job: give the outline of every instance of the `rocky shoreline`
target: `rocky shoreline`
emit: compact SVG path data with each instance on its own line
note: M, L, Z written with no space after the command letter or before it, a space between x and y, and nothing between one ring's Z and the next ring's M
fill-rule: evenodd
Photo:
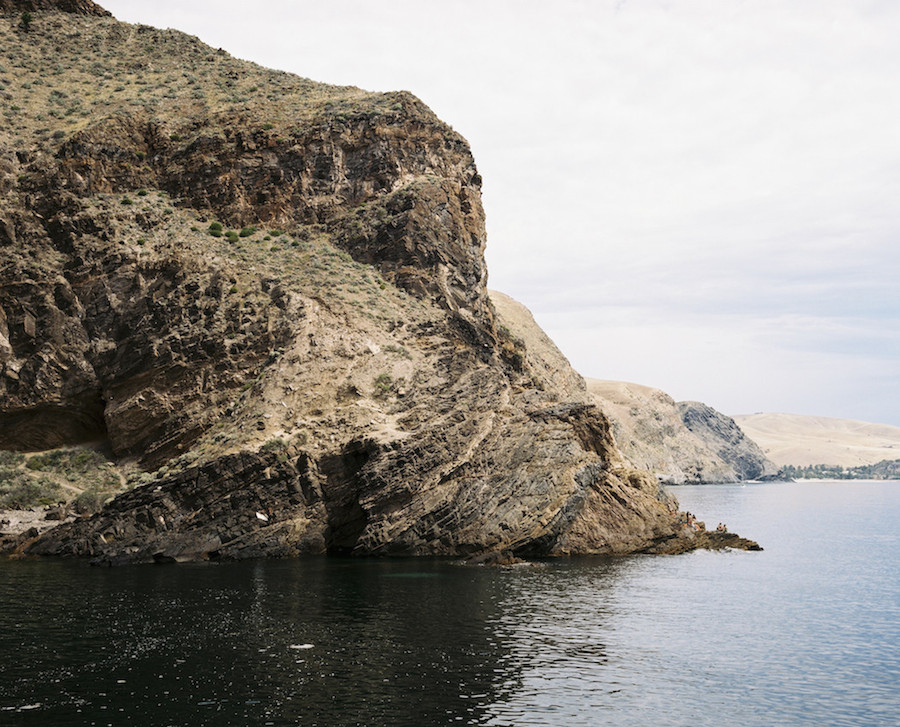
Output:
M31 546L37 543L54 528L66 523L74 522L78 517L68 514L61 518L57 509L51 505L41 509L0 511L0 557L13 559L34 558L39 556L30 553ZM730 550L763 551L758 543L729 532L707 531L701 525L700 529L684 525L673 535L636 552L657 555L676 555L698 550ZM93 566L116 566L142 564L174 563L195 560L191 558L179 558L162 551L153 552L145 551L141 558L130 555L82 555L90 559ZM490 566L511 566L533 562L516 555L508 550L491 550L469 557L464 561L467 565ZM683 513L676 513L673 517L679 521L683 520ZM206 560L219 560L208 556Z

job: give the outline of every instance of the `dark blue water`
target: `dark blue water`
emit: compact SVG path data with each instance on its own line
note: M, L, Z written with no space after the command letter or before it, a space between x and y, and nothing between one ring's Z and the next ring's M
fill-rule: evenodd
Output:
M900 725L900 483L808 483L674 488L684 508L762 542L764 553L694 553L683 556L569 560L509 569L463 567L452 561L315 559L214 565L147 566L106 570L69 562L0 562L0 725L565 725Z

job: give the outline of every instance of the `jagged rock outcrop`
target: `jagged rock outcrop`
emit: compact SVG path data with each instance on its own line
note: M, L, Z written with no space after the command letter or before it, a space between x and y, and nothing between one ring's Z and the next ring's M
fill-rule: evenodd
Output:
M498 316L498 324L522 341L532 364L572 398L585 397L600 408L609 419L617 445L627 461L636 468L650 472L663 484L691 484L731 482L776 474L777 469L747 437L735 436L734 427L728 426L726 417L710 409L710 421L716 421L716 431L696 425L694 409L688 409L692 424L699 429L695 434L683 420L681 406L661 390L632 383L582 378L571 369L569 362L535 322L530 312L522 304L499 292L489 291Z
M318 84L231 58L181 33L119 23L103 16L44 12L22 34L16 17L0 17L0 89L16 120L0 135L0 449L37 449L103 437L120 464L145 470L127 491L91 517L65 524L15 547L30 553L94 556L108 562L226 558L305 553L462 554L508 551L518 554L617 553L655 549L683 538L682 527L653 477L629 467L615 446L608 422L569 370L550 371L509 332L497 326L486 288L480 180L467 144L410 94L375 94ZM58 68L52 86L38 82L51 57Z
M707 406L677 403L666 393L654 388L626 382L593 380L588 380L588 389L597 399L598 404L611 420L617 443L627 458L636 466L651 471L665 484L716 483L731 482L775 476L777 468L748 437L742 436L732 420Z
M745 480L769 478L777 476L778 468L768 460L758 445L748 438L733 419L700 402L679 402L677 406L685 426L722 460L730 466L739 480Z

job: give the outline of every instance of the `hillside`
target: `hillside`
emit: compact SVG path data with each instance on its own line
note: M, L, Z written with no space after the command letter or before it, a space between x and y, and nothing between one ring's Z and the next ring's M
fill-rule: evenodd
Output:
M776 470L753 442L743 436L732 420L699 403L677 403L662 391L638 384L582 378L572 370L566 358L538 325L526 307L503 293L489 291L498 316L498 323L524 345L531 363L574 396L588 394L610 420L613 434L618 447L633 466L650 472L663 484L732 482L775 475Z
M760 413L748 415L738 415L733 418L745 433L759 445L770 459L778 465L806 466L819 464L848 467L871 465L887 460L900 460L900 427L833 418L789 414Z
M18 12L34 4L5 0L0 25L0 108L7 122L0 131L0 450L32 452L89 443L107 453L127 489L96 514L6 542L7 549L34 554L87 555L112 563L292 555L306 553L469 555L505 551L523 555L680 551L695 546L652 476L629 465L615 445L608 421L568 367L554 368L498 323L485 286L485 234L479 175L466 142L409 93L375 94L317 83L232 58L182 33L120 23L86 0L42 2L25 28Z
M676 402L666 393L654 388L631 383L588 379L588 389L597 399L599 405L612 421L617 443L627 458L637 466L651 471L663 482L669 484L731 482L773 477L778 471L753 441L743 435L731 419L698 402Z

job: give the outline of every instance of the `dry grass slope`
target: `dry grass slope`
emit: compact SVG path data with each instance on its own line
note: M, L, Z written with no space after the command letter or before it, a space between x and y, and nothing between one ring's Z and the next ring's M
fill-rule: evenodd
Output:
M733 418L748 436L759 444L769 458L779 466L789 465L800 466L820 464L850 467L877 463L884 460L900 460L900 427L850 420L802 415L771 413L760 413L748 415L738 415Z

